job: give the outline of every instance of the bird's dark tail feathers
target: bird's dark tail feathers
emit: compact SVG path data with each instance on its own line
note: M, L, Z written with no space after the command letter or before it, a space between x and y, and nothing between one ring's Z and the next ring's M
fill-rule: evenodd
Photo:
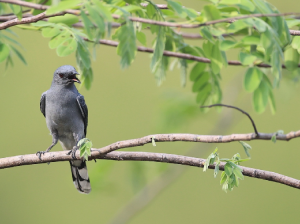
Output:
M78 160L74 161L70 161L72 176L73 182L77 190L81 193L87 194L90 193L91 189L90 181L89 178L87 170L86 162Z

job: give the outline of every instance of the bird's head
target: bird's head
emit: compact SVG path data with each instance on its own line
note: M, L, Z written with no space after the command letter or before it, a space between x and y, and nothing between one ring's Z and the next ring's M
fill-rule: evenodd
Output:
M66 85L73 84L74 82L81 83L79 79L77 77L78 73L74 67L69 65L65 65L63 66L62 66L57 69L56 70L54 74L53 81L54 82L57 84Z

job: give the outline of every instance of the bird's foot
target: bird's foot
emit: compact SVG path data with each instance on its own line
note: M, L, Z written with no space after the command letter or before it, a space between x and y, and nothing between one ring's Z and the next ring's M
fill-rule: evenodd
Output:
M71 154L73 159L76 159L76 152L78 149L78 147L76 146L74 146L73 149L68 152L67 155L70 155Z
M37 155L39 159L42 160L41 157L41 155L43 155L47 152L49 151L39 151L36 153L36 157Z

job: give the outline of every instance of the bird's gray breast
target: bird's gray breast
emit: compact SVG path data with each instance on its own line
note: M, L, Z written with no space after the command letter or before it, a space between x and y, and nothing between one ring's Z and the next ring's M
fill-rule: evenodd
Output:
M73 136L74 134L78 135L79 139L84 137L84 124L83 120L78 103L76 99L78 93L67 89L55 89L54 91L50 89L47 93L46 100L46 122L48 127L51 132L57 132L58 134L59 140L63 142L67 140L73 140Z

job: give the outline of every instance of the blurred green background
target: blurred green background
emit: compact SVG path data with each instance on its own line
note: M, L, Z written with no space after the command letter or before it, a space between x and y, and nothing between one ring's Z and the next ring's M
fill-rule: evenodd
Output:
M211 222L234 223L300 223L298 203L300 191L280 184L246 177L232 192L224 193L219 184L220 175L215 179L211 170L205 173L201 169L197 168L146 162L123 162L98 160L97 164L89 161L88 166L92 184L92 192L88 195L79 194L73 185L69 165L65 162L18 167L0 170L0 223L108 223L115 218L116 223L121 223L131 217L128 223L190 223ZM97 51L97 59L93 62L94 78L91 90L78 89L85 97L89 110L88 138L93 141L94 147L98 148L120 140L136 138L151 134L164 133L228 134L253 132L250 122L246 117L235 111L224 109L219 113L214 108L205 114L200 112L195 102L195 97L191 92L191 82L183 89L180 84L179 70L169 71L165 82L158 88L149 68L150 54L138 53L135 61L130 68L121 71L115 47L98 46ZM35 153L48 147L52 141L39 107L40 95L50 87L53 73L57 67L65 64L76 65L74 54L64 58L57 57L55 51L48 48L48 39L43 38L38 32L12 28L19 36L18 41L24 46L28 67L15 59L15 66L5 71L4 64L0 66L2 73L2 80L0 84L0 99L1 111L0 124L1 148L0 157ZM244 69L240 67L228 67L222 71L223 103L235 105L249 112L253 117L260 132L291 131L299 130L299 84L286 79L281 82L280 88L275 90L277 112L274 116L269 109L261 115L255 113L252 106L251 97L242 87ZM298 159L300 155L299 145L300 139L295 139L289 142L254 141L250 142L252 159L242 165L276 172L300 179ZM236 142L227 144L157 143L156 147L149 145L128 150L185 154L206 158L217 145L221 157L230 157L237 152L246 157L240 144ZM294 12L300 5L297 1L288 0L284 1L270 0L281 12ZM199 11L205 2L196 0L187 0L181 3ZM144 186L148 186L146 193L139 197L138 192L143 190ZM189 106L188 114L181 110L185 104ZM129 204L132 198L140 198L137 203ZM200 41L192 40L193 45L201 45ZM136 208L142 208L145 202L146 207L137 213ZM61 150L59 143L53 150ZM233 59L237 56L233 53L228 57Z

